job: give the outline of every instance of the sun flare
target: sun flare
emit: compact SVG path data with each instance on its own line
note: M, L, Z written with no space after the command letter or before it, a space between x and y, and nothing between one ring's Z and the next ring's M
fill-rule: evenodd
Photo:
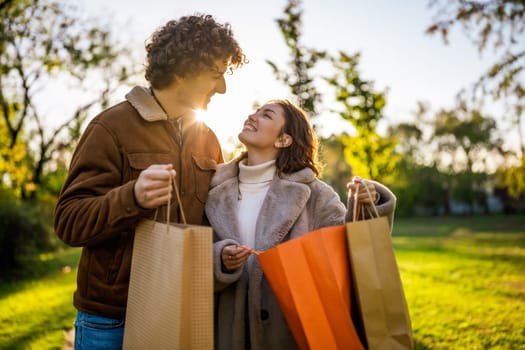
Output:
M224 112L218 109L208 110L209 111L197 110L195 111L197 119L205 123L216 135L220 143L226 158L230 158L229 154L239 149L240 143L237 136L241 132L244 119L241 114L235 116L230 112Z

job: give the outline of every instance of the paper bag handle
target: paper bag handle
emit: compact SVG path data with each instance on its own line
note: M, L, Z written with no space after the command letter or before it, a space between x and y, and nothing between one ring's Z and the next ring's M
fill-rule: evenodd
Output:
M360 208L358 200L359 188L360 184L358 183L357 183L355 195L354 200L353 216L353 220L357 220L359 214ZM374 211L377 218L379 217L379 214L377 208L371 195L371 193L367 186L365 185L364 187L368 195L371 202L371 205ZM367 207L368 212L371 217L375 217L373 215ZM364 220L364 212L360 212L362 213L362 217Z
M172 176L170 176L170 182L168 185L169 188L172 184L175 189L176 196L179 206L182 218L183 224L187 224L184 211L182 204L182 203L175 178L175 174ZM167 204L166 223L169 224L170 222L171 204L170 206L171 200L171 196L169 196ZM155 212L153 220L156 221L157 216L158 212L158 207Z

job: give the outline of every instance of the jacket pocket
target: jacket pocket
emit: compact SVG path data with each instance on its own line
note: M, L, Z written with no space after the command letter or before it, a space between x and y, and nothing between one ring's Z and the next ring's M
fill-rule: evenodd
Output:
M215 160L205 156L196 155L192 154L192 158L194 165L194 178L195 190L196 196L199 201L203 203L206 201L208 194L209 186L211 179L215 172L217 168L217 163Z
M170 155L169 153L149 152L142 152L138 153L127 153L127 159L129 163L130 175L128 181L134 179L138 178L140 172L147 168L153 164L164 164L173 163L174 159Z

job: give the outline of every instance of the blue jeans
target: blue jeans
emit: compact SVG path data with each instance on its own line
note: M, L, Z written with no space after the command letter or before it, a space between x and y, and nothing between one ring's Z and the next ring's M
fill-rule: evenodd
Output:
M75 323L75 350L111 350L122 349L124 326L124 320L108 318L102 316L98 316L79 311L77 311L77 317Z

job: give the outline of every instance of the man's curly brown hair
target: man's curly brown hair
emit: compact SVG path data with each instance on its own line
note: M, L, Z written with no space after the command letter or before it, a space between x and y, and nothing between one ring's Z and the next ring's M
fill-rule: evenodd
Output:
M175 76L184 77L193 77L206 70L215 69L214 62L220 59L226 62L230 72L248 62L234 36L229 23L221 24L217 23L211 15L191 15L167 22L164 26L155 31L146 45L147 63L145 76L153 88L161 89L169 85Z

